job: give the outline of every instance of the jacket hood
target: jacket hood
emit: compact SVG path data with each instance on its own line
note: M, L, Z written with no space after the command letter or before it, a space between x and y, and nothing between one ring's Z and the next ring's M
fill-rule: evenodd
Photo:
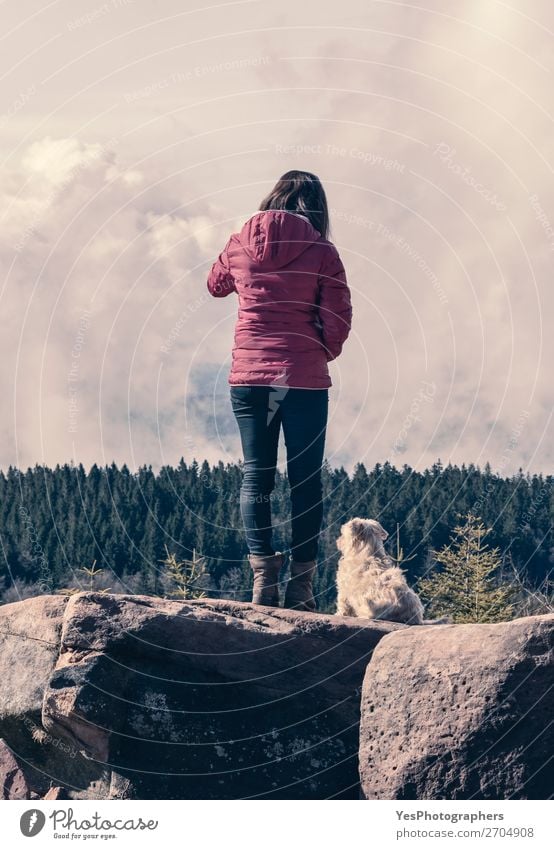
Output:
M278 269L287 265L295 259L315 242L321 239L321 235L309 221L308 219L298 214L282 210L268 210L258 212L245 223L238 235L238 239L242 248L255 262L267 268Z

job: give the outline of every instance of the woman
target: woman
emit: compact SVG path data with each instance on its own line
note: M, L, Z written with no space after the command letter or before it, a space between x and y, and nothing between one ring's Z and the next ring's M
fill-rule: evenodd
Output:
M283 426L292 509L292 534L290 576L284 599L284 606L313 612L316 607L312 589L323 510L321 476L328 411L328 389L331 385L327 363L339 355L350 330L352 313L350 294L339 253L329 238L329 215L324 189L315 174L293 170L283 175L252 217L231 237L210 271L207 283L211 295L222 298L235 291L239 301L229 382L232 408L239 427L244 459L240 504L254 580L253 603L279 606L278 581L284 554L273 550L270 495L274 487L280 427Z

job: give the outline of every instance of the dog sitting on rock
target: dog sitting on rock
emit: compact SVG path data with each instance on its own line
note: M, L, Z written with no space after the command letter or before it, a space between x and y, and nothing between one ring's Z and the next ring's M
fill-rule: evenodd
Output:
M336 543L341 554L337 574L337 615L386 620L414 625L447 623L448 619L434 620L425 620L423 606L417 594L408 586L402 571L386 553L383 544L389 535L378 521L371 519L353 518L341 527L341 534Z

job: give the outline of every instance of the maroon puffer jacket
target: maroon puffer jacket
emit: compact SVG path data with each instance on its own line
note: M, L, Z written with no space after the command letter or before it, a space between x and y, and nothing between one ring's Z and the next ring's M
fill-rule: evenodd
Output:
M207 282L209 292L215 297L224 297L232 292L238 293L238 319L236 324L231 368L228 381L232 385L274 384L313 389L332 386L327 362L338 357L350 331L352 314L350 294L342 262L334 244L324 238L303 215L282 210L269 210L256 213L243 226L240 232L232 234L226 246L212 267Z

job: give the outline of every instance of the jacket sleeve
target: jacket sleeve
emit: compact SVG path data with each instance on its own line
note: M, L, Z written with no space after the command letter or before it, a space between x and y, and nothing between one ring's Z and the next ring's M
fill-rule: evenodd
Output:
M352 311L350 291L347 284L345 269L335 245L331 245L332 250L319 274L319 320L322 338L325 348L328 362L340 355L342 347L350 332L352 319Z
M228 295L232 292L236 292L235 282L230 270L229 256L228 252L231 242L232 236L223 250L212 266L207 281L207 288L211 295L215 297L224 297Z

